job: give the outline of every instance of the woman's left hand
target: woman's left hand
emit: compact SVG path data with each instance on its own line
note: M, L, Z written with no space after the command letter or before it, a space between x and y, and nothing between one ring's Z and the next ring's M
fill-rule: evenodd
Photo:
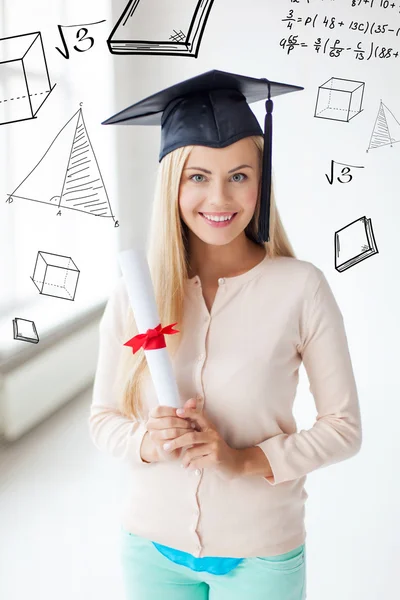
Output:
M205 411L199 411L197 408L197 403L195 398L190 398L184 405L184 414L182 415L177 412L177 416L182 418L189 419L196 425L197 430L189 431L172 440L169 441L170 447L164 450L168 452L178 448L193 445L192 447L187 448L183 455L181 460L182 466L191 469L210 467L216 470L226 479L232 479L238 476L242 473L243 460L241 451L230 447L221 436L214 425L209 418L205 415Z

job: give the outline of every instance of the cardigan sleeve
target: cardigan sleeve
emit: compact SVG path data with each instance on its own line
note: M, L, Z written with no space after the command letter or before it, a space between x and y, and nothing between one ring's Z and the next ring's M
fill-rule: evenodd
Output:
M298 347L309 381L309 389L314 399L317 412L316 422L310 429L290 434L278 434L258 444L269 460L273 476L265 478L272 486L302 477L315 470L347 459L356 454L360 449L362 441L362 431L360 410L356 385L345 330L343 317L326 278L321 270L314 266L311 277L311 295L303 301L301 321L305 326L301 328L301 342Z
M117 399L113 390L119 362L122 352L128 350L123 346L124 325L129 305L128 297L122 277L117 284L108 301L99 325L99 340L98 357L88 424L90 436L94 444L99 450L107 453L114 457L124 461L143 464L146 468L152 464L142 460L140 453L141 444L147 430L144 422L125 417L118 408Z

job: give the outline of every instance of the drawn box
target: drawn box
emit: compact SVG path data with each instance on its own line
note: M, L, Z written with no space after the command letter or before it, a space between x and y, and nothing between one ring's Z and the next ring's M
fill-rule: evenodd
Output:
M41 294L69 300L74 300L80 271L70 257L39 251L36 260L34 272L32 279Z
M34 118L52 90L40 31L33 33L0 39L0 124L9 123Z
M334 77L319 87L314 117L347 122L361 112L365 84L362 82L337 78Z

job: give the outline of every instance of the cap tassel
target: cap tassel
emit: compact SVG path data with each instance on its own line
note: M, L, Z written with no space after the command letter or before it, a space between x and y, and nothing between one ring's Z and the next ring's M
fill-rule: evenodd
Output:
M270 96L270 85L268 82L268 98L265 104L266 110L264 125L264 145L262 171L261 195L259 221L258 228L258 234L259 242L265 242L269 241L270 202L272 169L272 118L273 102Z

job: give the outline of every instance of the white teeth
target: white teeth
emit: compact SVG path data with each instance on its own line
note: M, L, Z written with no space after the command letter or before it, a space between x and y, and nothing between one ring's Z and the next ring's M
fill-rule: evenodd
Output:
M222 221L231 220L233 216L232 214L230 217L214 217L208 216L204 214L203 215L204 217L210 220L215 221Z

